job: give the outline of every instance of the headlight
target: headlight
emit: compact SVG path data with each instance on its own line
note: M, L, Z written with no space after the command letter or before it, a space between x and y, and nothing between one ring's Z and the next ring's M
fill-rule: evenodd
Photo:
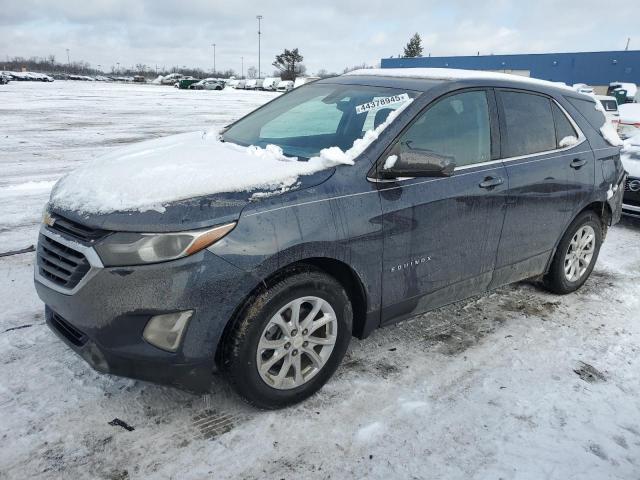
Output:
M97 252L105 266L129 266L162 262L180 258L194 254L210 246L230 232L236 226L235 222L204 230L157 234L120 232L109 236L101 243L95 247Z

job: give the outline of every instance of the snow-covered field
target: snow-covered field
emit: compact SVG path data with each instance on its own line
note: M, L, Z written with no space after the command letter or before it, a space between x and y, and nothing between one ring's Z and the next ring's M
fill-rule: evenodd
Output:
M519 284L435 311L405 323L378 331L365 341L354 341L341 369L320 393L301 405L277 412L261 412L244 405L218 377L209 395L198 396L165 387L97 374L51 333L43 323L42 306L32 287L33 253L0 257L0 454L0 479L51 478L295 479L299 478L586 479L640 479L640 225L627 222L610 230L594 274L579 293L563 297L552 296L530 284ZM34 242L41 208L54 181L72 168L119 145L164 135L221 125L272 98L273 94L257 92L187 92L167 87L60 82L50 84L14 82L0 89L0 253L26 247ZM134 428L130 432L114 419Z

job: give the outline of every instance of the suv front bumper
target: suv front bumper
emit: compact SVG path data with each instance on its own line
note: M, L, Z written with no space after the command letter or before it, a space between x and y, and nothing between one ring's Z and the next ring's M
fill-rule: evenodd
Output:
M36 263L35 287L39 296L44 303L47 323L53 331L97 371L149 381L174 385L191 390L201 391L209 388L215 365L216 350L225 327L240 302L248 295L255 285L254 277L206 250L192 256L169 262L129 267L102 267L91 271L91 276L70 293L41 280ZM151 316L184 310L194 310L177 353L167 352L147 343L142 336L145 327Z

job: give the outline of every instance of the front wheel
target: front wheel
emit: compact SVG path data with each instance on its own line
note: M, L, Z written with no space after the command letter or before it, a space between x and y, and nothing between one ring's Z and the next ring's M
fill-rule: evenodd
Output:
M589 277L595 265L602 242L602 222L599 216L593 211L586 211L579 215L571 224L560 241L548 273L544 277L543 282L546 288L554 293L561 294L571 293L581 287Z
M313 270L298 270L255 296L240 315L225 342L223 353L224 369L231 384L247 400L259 408L274 409L302 401L320 389L337 369L349 345L352 329L352 307L344 288L333 278L321 272Z

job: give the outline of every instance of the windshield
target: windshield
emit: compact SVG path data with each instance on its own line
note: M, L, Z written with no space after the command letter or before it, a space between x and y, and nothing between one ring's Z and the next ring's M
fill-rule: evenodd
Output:
M336 146L345 151L352 147L355 140L363 137L366 131L371 130L382 124L390 113L418 96L421 92L409 91L402 89L356 85L312 84L292 91L250 114L233 125L223 135L223 140L245 146L254 145L263 148L270 144L281 147L285 155L306 158L310 158L319 154L322 149Z

